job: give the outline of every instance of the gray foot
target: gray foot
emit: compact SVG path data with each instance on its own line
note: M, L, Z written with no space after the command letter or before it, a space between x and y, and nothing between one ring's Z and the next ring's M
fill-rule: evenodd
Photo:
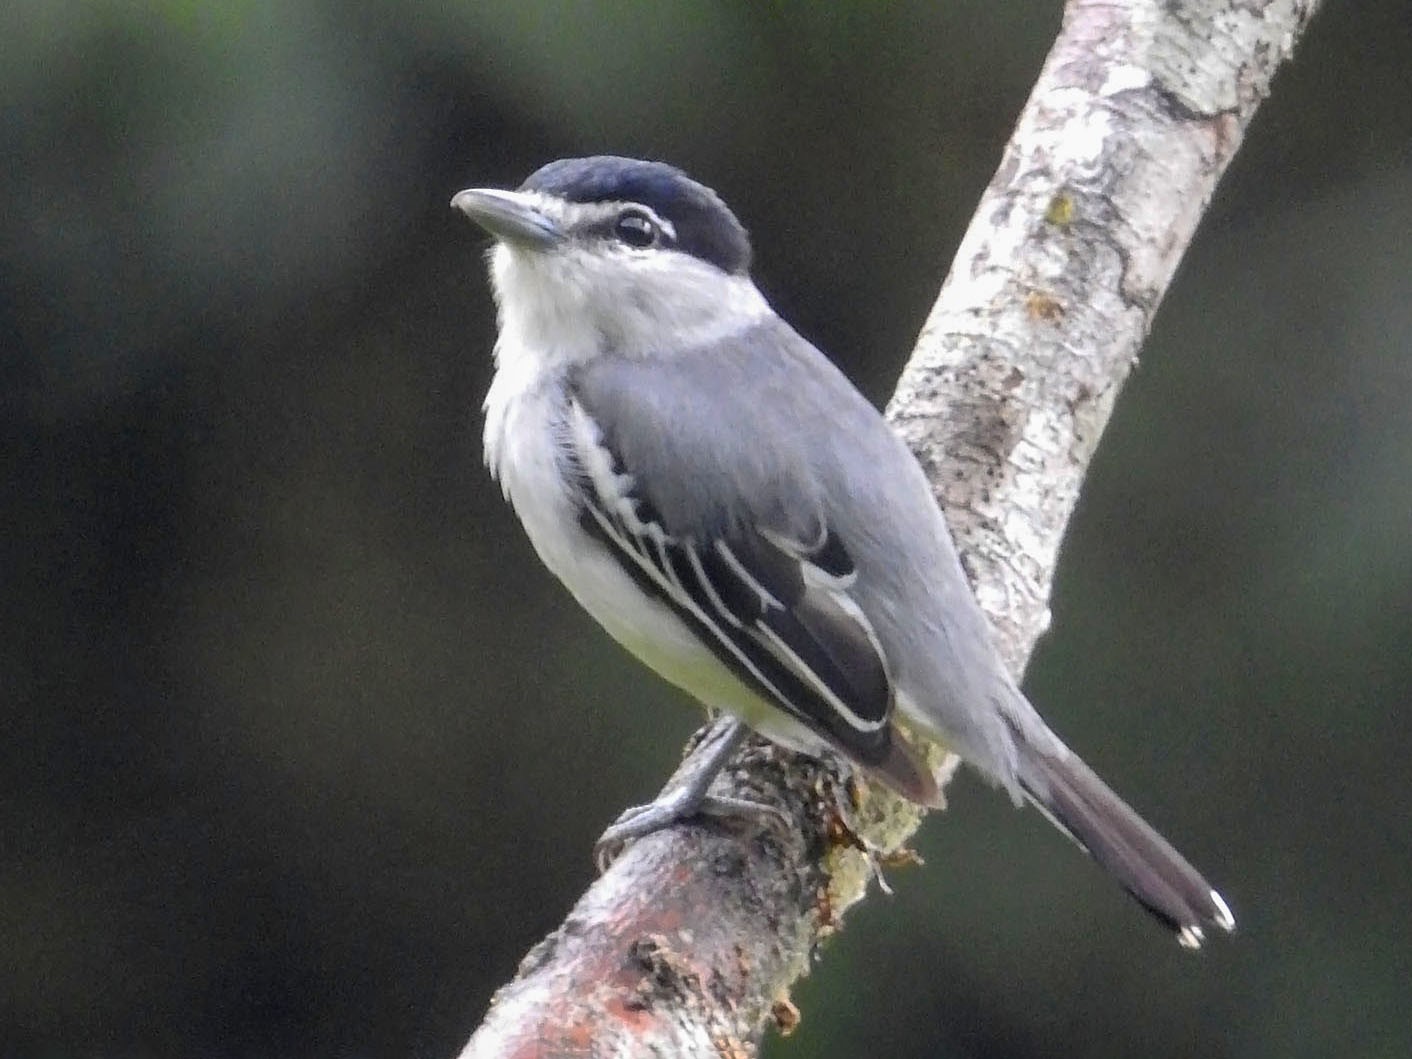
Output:
M789 818L776 807L744 799L713 796L707 793L711 783L748 735L748 729L742 722L734 721L695 750L681 771L678 781L651 803L628 809L605 831L595 844L594 857L598 870L602 873L631 842L684 820L699 816L772 816L785 825L789 824Z

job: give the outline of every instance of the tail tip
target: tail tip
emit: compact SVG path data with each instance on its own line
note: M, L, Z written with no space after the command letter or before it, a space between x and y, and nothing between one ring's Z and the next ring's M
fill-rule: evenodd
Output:
M1213 920L1215 924L1227 933L1233 932L1236 925L1236 920L1228 904L1219 893L1213 889L1209 895L1211 902L1215 909Z
M1201 927L1193 924L1188 924L1180 927L1177 934L1177 940L1182 947L1191 950L1199 949L1204 941L1204 933Z
M1211 923L1228 933L1234 931L1236 920L1227 903L1218 892L1213 889L1208 892L1212 909L1208 916ZM1200 948L1206 939L1202 926L1195 924L1184 924L1178 929L1177 936L1179 944L1188 949L1194 950Z

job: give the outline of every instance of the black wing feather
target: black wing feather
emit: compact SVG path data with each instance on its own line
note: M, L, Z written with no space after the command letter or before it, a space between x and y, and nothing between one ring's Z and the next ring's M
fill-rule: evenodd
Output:
M892 752L889 726L893 695L885 658L864 614L846 601L842 586L854 571L843 542L822 530L815 542L801 543L739 520L716 535L676 536L666 532L643 485L599 436L593 439L612 467L611 484L590 472L580 457L574 475L581 504L580 525L611 552L640 588L669 606L737 677L799 721L867 765L883 761Z

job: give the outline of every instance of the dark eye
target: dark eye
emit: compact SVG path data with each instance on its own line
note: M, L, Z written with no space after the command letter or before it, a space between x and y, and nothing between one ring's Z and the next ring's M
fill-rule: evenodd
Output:
M650 218L638 210L627 210L620 214L613 228L615 235L622 243L635 248L646 248L654 244L658 237L658 228Z

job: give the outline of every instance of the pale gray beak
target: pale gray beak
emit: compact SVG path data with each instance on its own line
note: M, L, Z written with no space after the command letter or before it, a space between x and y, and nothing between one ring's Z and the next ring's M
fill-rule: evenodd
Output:
M461 191L451 199L451 207L458 209L501 241L533 249L547 249L562 241L565 235L559 225L535 206L529 196L520 193L495 189L472 188Z

